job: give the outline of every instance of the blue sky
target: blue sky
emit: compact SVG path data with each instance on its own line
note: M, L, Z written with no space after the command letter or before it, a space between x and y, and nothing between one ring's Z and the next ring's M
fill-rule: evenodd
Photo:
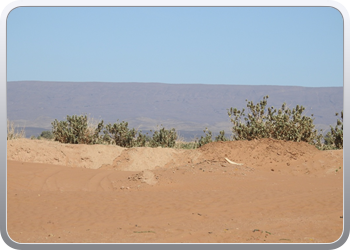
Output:
M166 7L22 7L13 10L9 15L7 21L7 80L72 81L131 82L191 83L216 84L263 85L281 85L314 87L343 86L343 20L341 14L336 9L327 7Z

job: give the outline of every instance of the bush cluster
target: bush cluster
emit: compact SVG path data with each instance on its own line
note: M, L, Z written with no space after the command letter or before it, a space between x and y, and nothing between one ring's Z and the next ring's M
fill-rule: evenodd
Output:
M88 117L85 115L76 116L78 115L68 116L65 121L59 121L56 119L52 124L52 131L53 139L62 143L79 144L110 144L128 148L133 147L142 147L146 146L155 147L174 147L177 138L177 134L174 128L170 130L167 130L163 127L153 132L153 136L151 137L146 134L142 134L142 131L139 131L134 128L129 128L128 123L124 121L120 122L118 121L112 125L111 123L104 125L103 119L96 127L88 123Z
M251 101L246 100L247 104L248 112L244 109L240 110L231 107L228 111L228 115L233 125L231 138L227 138L224 131L220 131L218 135L214 138L214 141L243 140L248 140L266 138L299 142L302 141L309 143L320 149L339 149L343 148L343 110L341 113L341 119L337 119L337 125L333 128L331 125L331 130L324 138L315 128L313 115L310 117L303 114L305 107L297 105L291 109L287 107L285 102L279 109L267 106L267 101L270 96L264 96L262 100L256 104ZM95 125L88 124L88 119L86 115L76 116L78 115L68 116L65 122L56 120L52 124L52 135L54 140L64 143L81 144L112 144L128 148L133 147L159 147L195 149L213 141L213 136L211 131L207 127L203 131L205 135L193 142L188 143L180 142L177 143L178 136L174 128L168 130L162 127L152 132L152 137L133 128L128 128L128 122L123 121L112 124L104 125L103 120ZM41 134L42 138L50 135L48 134Z
M305 109L304 107L297 105L294 109L286 108L286 103L283 103L281 108L277 110L273 107L266 108L268 96L264 96L262 101L261 101L255 105L252 101L247 102L247 106L249 110L248 114L245 113L245 109L239 110L235 108L231 108L228 110L228 114L234 126L232 128L234 140L249 139L247 140L265 138L271 138L280 140L301 141L312 142L317 139L317 131L313 123L313 119L301 114Z
M298 142L303 141L314 145L320 149L328 149L327 144L332 144L336 148L342 148L343 140L342 133L343 129L342 125L342 121L338 121L336 129L331 127L331 131L327 136L327 140L324 140L323 135L318 133L313 122L313 114L309 117L302 114L306 107L297 105L292 109L286 107L286 103L283 103L281 108L277 110L273 106L267 108L267 100L270 96L264 96L260 102L254 105L252 101L247 101L248 112L246 115L244 107L241 111L236 108L232 108L228 109L228 114L233 125L232 130L234 140L248 140L266 138L271 138L279 140L285 140Z

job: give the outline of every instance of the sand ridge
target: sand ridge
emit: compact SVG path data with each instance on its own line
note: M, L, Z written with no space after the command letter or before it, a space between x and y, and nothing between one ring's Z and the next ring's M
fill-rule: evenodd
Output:
M152 148L146 147L124 148L113 145L103 145L63 144L51 141L39 140L18 139L7 142L7 159L24 162L43 163L73 167L80 167L94 169L115 169L129 171L141 171L146 169L151 170L156 168L186 166L191 166L205 162L218 163L222 164L227 163L226 158L232 161L241 163L245 166L267 170L287 172L295 174L323 174L329 171L331 172L342 165L342 150L336 150L320 151L313 146L303 142L294 142L269 139L246 141L213 142L195 150L191 150L167 148Z

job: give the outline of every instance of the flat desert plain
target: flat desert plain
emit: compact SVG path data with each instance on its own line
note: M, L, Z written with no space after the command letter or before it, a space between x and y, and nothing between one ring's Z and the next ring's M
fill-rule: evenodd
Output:
M309 144L268 139L245 141L213 142L195 150L159 148L133 148L127 149L111 145L74 145L42 140L19 139L7 141L7 231L13 241L23 243L292 243L329 243L339 240L343 231L343 150L320 151ZM242 165L229 163L226 159Z

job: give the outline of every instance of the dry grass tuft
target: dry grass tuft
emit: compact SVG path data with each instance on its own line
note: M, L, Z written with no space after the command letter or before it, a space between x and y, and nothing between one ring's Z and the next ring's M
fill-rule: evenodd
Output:
M181 149L195 149L199 147L198 142L196 140L189 142L185 141L184 137L182 137L178 132L177 135L177 141L176 139L174 148Z
M92 115L87 115L87 134L91 136L95 134L95 131L98 125L101 121L96 119L92 117L90 116Z
M7 140L9 140L21 138L25 138L25 132L23 127L22 130L18 132L17 130L16 132L16 126L15 128L14 122L12 122L7 119Z

